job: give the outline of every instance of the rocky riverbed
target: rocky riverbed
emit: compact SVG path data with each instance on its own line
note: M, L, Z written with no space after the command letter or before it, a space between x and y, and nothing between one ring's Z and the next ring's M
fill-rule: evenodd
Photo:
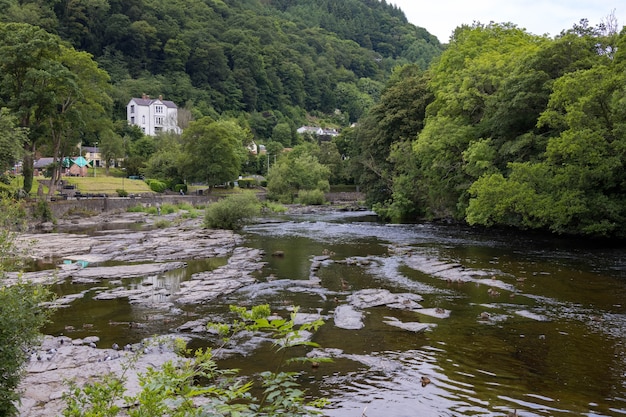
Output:
M261 250L245 247L243 236L230 231L204 229L200 218L186 219L177 214L162 216L125 212L109 213L84 219L78 218L63 220L54 227L56 231L24 234L18 240L19 245L31 260L55 264L55 268L20 274L10 273L9 280L23 279L44 284L53 284L69 281L82 284L107 283L96 290L95 300L127 299L132 303L174 314L183 307L202 304L244 288L254 292L270 292L276 288L293 287L327 299L338 295L321 286L316 274L319 269L334 262L368 262L367 259L349 260L334 260L329 256L312 256L309 281L273 280L270 276L259 281L257 277L265 264ZM138 391L137 376L150 366L157 367L170 360L176 360L176 355L161 343L158 348L149 347L148 341L138 347L102 346L97 336L77 339L47 336L40 347L32 350L22 385L23 395L19 414L23 417L59 415L63 407L63 393L70 389L66 381L71 380L80 386L107 373L119 374L132 354L138 350L144 351L133 368L126 371L128 394ZM359 329L363 327L364 310L377 306L414 311L437 318L446 318L449 312L442 309L423 309L420 296L408 293L393 294L380 288L346 292L345 302L335 307L332 318L335 326L346 329ZM176 288L158 288L148 278L137 285L127 286L127 279L155 276L164 272L184 268L190 259L227 258L226 264L210 271L197 272ZM421 332L430 329L435 324L401 321L390 318L385 323L409 332ZM170 337L206 331L207 318L199 318L179 327ZM59 297L50 306L61 308L69 305L83 295L79 293ZM103 225L111 226L110 230L87 233L81 231ZM166 220L168 227L157 227L157 223ZM164 297L154 297L158 293Z
M90 284L106 281L108 285L96 294L95 299L127 298L131 303L142 303L165 310L177 309L180 305L205 303L216 297L233 291L256 280L252 274L263 267L260 250L242 247L242 237L231 231L206 229L202 227L202 218L185 219L176 214L165 216L153 216L143 213L106 213L99 216L61 220L55 225L54 232L22 234L17 242L23 253L33 261L51 263L58 267L40 271L9 274L8 282L20 279L43 284L54 284L69 280L73 282ZM128 361L131 349L115 349L111 346L101 346L96 336L83 339L46 336L41 346L32 350L22 385L23 395L19 414L23 417L59 415L63 407L62 394L68 390L67 381L72 380L80 386L107 373L121 373ZM123 279L149 276L186 267L185 260L228 257L226 265L209 272L198 273L175 290L156 288L148 282L128 288ZM137 376L149 366L158 367L167 361L176 359L175 353L161 349L143 349L132 370L126 371L128 394L138 390ZM49 307L62 307L81 297L80 293L57 298ZM168 291L168 301L155 304L154 291ZM87 234L79 232L102 225L112 226L112 230ZM167 227L154 227L157 221L169 223Z

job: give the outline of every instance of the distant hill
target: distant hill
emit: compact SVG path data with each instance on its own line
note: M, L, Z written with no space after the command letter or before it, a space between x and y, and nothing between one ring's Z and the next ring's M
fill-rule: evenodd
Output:
M90 52L111 77L114 88L115 118L125 119L125 106L129 98L140 94L161 95L190 110L194 116L230 113L262 114L274 121L286 120L292 124L301 123L307 113L333 114L338 108L344 117L338 124L356 120L364 109L358 103L369 103L375 101L392 68L403 63L417 63L424 68L443 50L439 41L425 30L408 23L402 11L395 6L376 0L155 0L26 1L6 0L0 3L0 19L35 24L62 37L77 49Z

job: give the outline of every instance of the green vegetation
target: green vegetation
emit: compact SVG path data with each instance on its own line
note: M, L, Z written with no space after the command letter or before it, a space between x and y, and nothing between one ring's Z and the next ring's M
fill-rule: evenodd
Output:
M15 403L20 397L17 390L21 377L23 364L30 359L28 349L36 343L40 335L39 330L45 323L49 316L49 310L41 307L41 303L50 299L51 295L45 288L22 281L7 285L6 269L15 270L19 267L17 260L21 258L17 252L14 244L16 235L22 228L25 217L24 212L17 201L5 197L0 199L0 257L2 261L0 265L0 373L2 377L0 381L0 415L7 416L16 415Z
M8 0L0 4L0 147L0 167L12 167L18 157L24 159L23 189L32 190L32 158L34 152L59 157L76 153L77 144L100 146L107 173L123 160L124 175L148 177L153 192L179 189L186 184L203 183L210 189L228 186L241 176L266 175L269 198L286 203L307 200L318 203L317 196L331 185L356 185L367 194L367 204L392 221L447 218L474 224L548 230L556 233L616 237L626 237L625 180L622 167L625 157L624 70L626 35L612 16L595 28L584 20L554 38L532 35L508 22L459 26L445 49L426 30L410 25L399 8L379 0L216 1L138 0L132 3L49 3ZM129 99L145 93L179 103L181 136L170 134L149 137L126 122L125 107ZM295 133L302 124L339 129L341 134L330 137ZM58 163L51 174L54 183L60 179ZM109 195L125 187L118 185L107 188ZM266 154L247 151L265 145Z
M240 230L243 226L260 213L261 205L258 199L254 193L248 191L231 195L211 204L206 208L205 213L204 225L208 228L236 230Z
M169 362L159 369L151 369L140 377L141 391L134 397L124 396L124 376L110 375L104 376L102 381L97 381L80 388L74 385L65 399L67 406L63 413L64 417L107 416L116 417L120 410L120 399L130 406L127 411L129 416L169 416L186 417L203 415L238 416L298 416L322 414L321 409L328 403L324 398L306 402L305 394L297 382L298 372L283 371L282 368L293 364L329 361L323 358L287 357L287 350L294 347L318 347L315 343L305 340L302 336L303 332L316 332L324 322L320 319L296 327L295 320L298 309L294 309L289 319L271 317L269 305L259 305L247 310L243 307L230 306L234 315L231 323L209 323L208 327L217 330L222 337L221 346L214 350L209 349L192 352L186 349L182 341L177 341L175 345L182 358L175 363ZM220 369L214 359L226 345L232 342L240 332L262 332L274 340L273 346L278 354L278 368L275 372L267 371L258 375L260 383L240 377L235 369ZM261 388L262 398L255 397L251 392L253 388Z
M623 104L626 99L626 54L626 31L619 33L615 22L608 18L607 24L591 27L584 21L553 39L531 35L511 24L477 24L457 28L448 48L426 72L412 65L397 69L377 102L353 131L345 131L343 146L352 158L353 174L376 211L388 219L445 218L481 225L547 230L557 233L621 238L626 236L626 192L623 187L626 137L626 120Z

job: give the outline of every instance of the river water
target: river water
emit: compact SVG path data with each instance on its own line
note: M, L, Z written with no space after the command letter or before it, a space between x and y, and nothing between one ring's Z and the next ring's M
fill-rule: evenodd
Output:
M199 309L187 309L174 316L138 308L123 300L96 301L86 296L56 313L47 333L54 334L73 332L72 338L97 331L103 342L134 342L143 337L170 332L191 318L206 316L217 319L226 313L228 304L251 305L269 303L279 314L288 314L290 306L300 306L300 312L320 314L327 322L312 338L334 356L334 361L315 368L301 366L301 382L312 395L325 396L332 402L325 411L328 416L378 417L423 416L505 416L516 409L519 416L626 416L626 246L509 232L494 232L441 224L390 225L377 222L370 212L291 215L245 228L246 246L264 249L267 266L259 276L259 283L242 289ZM380 306L364 309L364 327L356 330L338 328L333 321L333 311L352 294L363 289L386 289L393 293L421 294L424 311L418 312ZM222 365L239 368L249 375L275 365L269 350L260 349L224 360ZM175 286L195 272L223 265L224 258L190 262L189 269L154 278L156 286ZM431 323L431 329L417 334L387 324L391 321ZM56 287L58 294L95 292L93 287L64 284ZM313 256L330 255L320 268L312 271ZM301 286L314 274L320 281L319 287ZM194 345L207 345L202 336L195 335ZM134 329L114 324L128 322L138 323ZM280 250L285 256L271 256ZM89 329L79 328L88 321Z

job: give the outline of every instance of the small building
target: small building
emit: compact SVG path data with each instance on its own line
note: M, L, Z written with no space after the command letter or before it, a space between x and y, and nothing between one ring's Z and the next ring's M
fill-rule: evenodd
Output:
M84 151L84 156L89 162L90 160L90 165L97 167L101 167L102 163L100 149L97 147L84 146L86 147L82 147L82 154Z
M178 108L174 102L166 100L161 96L157 99L152 99L149 95L144 95L140 98L132 98L127 105L127 122L131 125L139 126L145 135L154 136L162 132L173 132L177 134L183 133L178 126Z
M339 132L333 128L324 128L312 126L302 126L297 129L297 133L303 135L309 135L317 137L318 141L330 141L334 137L338 136Z

